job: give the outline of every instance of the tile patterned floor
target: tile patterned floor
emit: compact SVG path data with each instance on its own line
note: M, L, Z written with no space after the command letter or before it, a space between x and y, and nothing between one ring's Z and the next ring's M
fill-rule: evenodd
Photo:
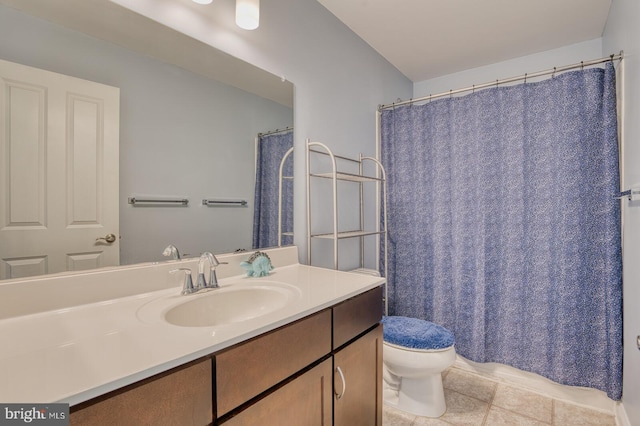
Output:
M476 426L541 426L545 425L562 426L615 426L616 422L613 415L575 405L484 378L475 374L453 367L444 372L444 387L447 410L443 416L437 419L426 418L408 414L385 405L383 415L383 426L463 425Z

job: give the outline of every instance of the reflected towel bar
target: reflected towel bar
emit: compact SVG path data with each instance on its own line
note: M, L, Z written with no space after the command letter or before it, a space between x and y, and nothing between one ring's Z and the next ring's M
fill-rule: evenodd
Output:
M202 205L209 206L247 206L248 202L245 200L232 200L212 199L203 199L202 201Z
M616 199L621 199L625 198L631 201L636 201L640 200L640 185L634 185L629 189L625 191L621 192L615 196L613 197Z
M630 199L631 197L631 190L625 190L627 191L620 192L618 195L614 196L614 199L619 199L626 198Z
M143 205L149 205L153 204L160 205L175 205L188 206L189 200L184 198L180 199L171 199L149 198L144 198L128 197L128 203L134 205L140 204Z

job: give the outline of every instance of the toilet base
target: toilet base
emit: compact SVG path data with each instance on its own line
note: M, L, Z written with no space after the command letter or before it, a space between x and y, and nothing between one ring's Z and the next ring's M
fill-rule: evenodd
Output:
M384 373L383 400L385 404L406 412L419 416L435 418L442 416L446 410L446 405L445 401L441 374L437 373L416 379L400 378L386 371Z

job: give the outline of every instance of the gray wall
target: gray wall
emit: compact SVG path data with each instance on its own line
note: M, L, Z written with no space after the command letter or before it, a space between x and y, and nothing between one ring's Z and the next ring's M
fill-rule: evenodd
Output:
M0 58L118 87L121 91L120 152L120 177L121 263L126 264L162 259L161 250L171 242L187 253L197 254L203 251L225 252L251 247L254 176L254 139L257 133L293 125L293 111L289 108L179 68L23 14L0 5ZM189 208L135 208L126 203L127 197L135 195L172 196L189 197ZM250 203L248 208L210 208L200 205L201 198L244 198Z
M378 105L392 102L399 97L406 99L412 95L412 83L347 27L315 0L271 0L261 2L260 28L253 31L245 31L236 27L233 21L233 2L213 2L221 13L204 24L205 29L196 24L178 26L174 23L175 28L217 48L277 75L285 77L295 84L295 183L295 243L300 247L300 260L306 263L306 219L304 163L304 141L308 138L326 143L338 154L355 157L361 152L367 155L376 155L375 132L375 112ZM117 1L130 3L144 14L168 25L166 17L172 15L160 5L151 2ZM326 265L331 257L330 248L324 246L318 253L319 263ZM353 248L342 251L347 254L353 252ZM354 212L346 212L350 217Z
M414 83L413 97L416 98L439 93L444 93L448 91L494 81L498 79L502 79L519 76L538 71L548 70L554 67L578 63L590 59L597 59L603 56L602 47L602 39L596 39L563 47L494 64L467 70L437 78Z
M624 141L623 164L623 189L627 189L632 185L640 184L640 120L640 42L640 3L636 0L613 0L603 38L604 54L624 51L624 58L622 62L622 80L617 81L623 85L621 106L624 123L621 130ZM640 205L635 201L633 205L625 201L623 207L623 290L624 331L623 405L631 425L640 425L640 352L636 344L636 336L640 335L640 264L637 260L640 256Z

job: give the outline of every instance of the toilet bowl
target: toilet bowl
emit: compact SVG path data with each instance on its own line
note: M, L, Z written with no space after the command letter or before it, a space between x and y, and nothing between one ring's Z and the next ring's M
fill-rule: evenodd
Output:
M430 322L413 318L389 316L383 318L384 332L383 355L383 397L384 403L406 412L421 416L432 417L440 417L446 410L441 373L454 363L456 355L453 334L445 328Z

